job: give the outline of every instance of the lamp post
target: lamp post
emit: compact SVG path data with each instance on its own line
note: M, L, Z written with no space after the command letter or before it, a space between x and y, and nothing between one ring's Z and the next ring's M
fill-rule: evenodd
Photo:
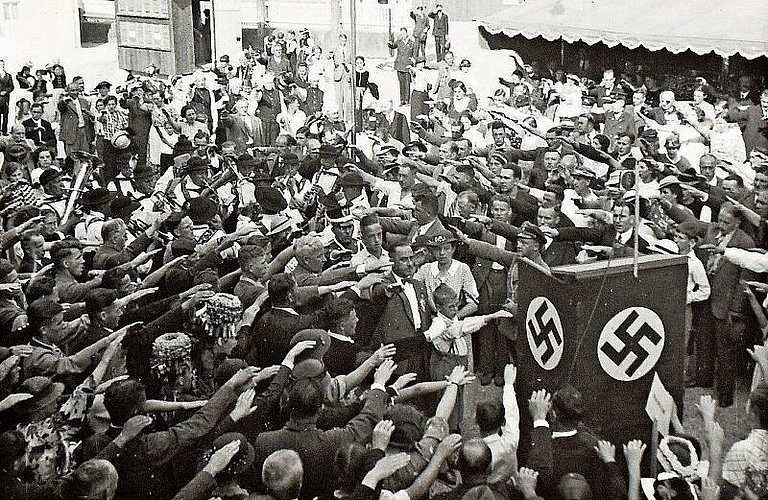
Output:
M350 116L352 117L352 125L351 144L355 145L356 137L356 117L355 115L357 106L356 85L356 74L355 65L357 53L357 35L356 12L356 0L350 0L350 30L352 74L351 83L351 106L352 112Z

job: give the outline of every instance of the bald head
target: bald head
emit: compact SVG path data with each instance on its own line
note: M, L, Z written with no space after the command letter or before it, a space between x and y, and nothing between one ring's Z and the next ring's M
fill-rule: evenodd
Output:
M461 472L463 477L472 476L484 475L489 472L492 460L491 452L486 442L480 438L473 438L464 442L459 452L458 463L458 467Z

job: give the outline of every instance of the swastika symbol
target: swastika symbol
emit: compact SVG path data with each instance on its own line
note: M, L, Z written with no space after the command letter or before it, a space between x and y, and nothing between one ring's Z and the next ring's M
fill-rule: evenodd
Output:
M598 342L598 358L603 369L612 377L618 380L627 381L637 380L650 371L659 359L664 345L664 329L663 324L657 314L649 309L640 307L634 307L623 310L606 323Z
M559 345L562 341L560 333L556 328L554 320L551 318L545 323L543 319L544 314L549 310L548 304L543 301L534 314L536 326L532 320L528 320L528 327L531 332L534 341L537 347L541 347L542 343L546 345L545 350L541 355L541 358L544 363L547 363L555 351L552 341Z
M531 352L539 365L546 370L553 370L558 364L563 352L563 330L558 311L552 303L544 297L536 297L529 303L526 319L526 332Z

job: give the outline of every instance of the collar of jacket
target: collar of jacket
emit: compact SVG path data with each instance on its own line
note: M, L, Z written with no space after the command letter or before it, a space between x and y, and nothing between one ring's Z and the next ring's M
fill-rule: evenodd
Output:
M292 418L286 423L285 428L286 430L298 432L306 431L315 430L317 429L316 425L317 416L302 419L298 418Z

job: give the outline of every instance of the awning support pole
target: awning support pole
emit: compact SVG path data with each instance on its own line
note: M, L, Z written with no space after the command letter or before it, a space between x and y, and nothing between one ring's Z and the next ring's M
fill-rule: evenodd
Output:
M560 65L563 66L564 66L564 51L565 43L562 37L560 39Z

